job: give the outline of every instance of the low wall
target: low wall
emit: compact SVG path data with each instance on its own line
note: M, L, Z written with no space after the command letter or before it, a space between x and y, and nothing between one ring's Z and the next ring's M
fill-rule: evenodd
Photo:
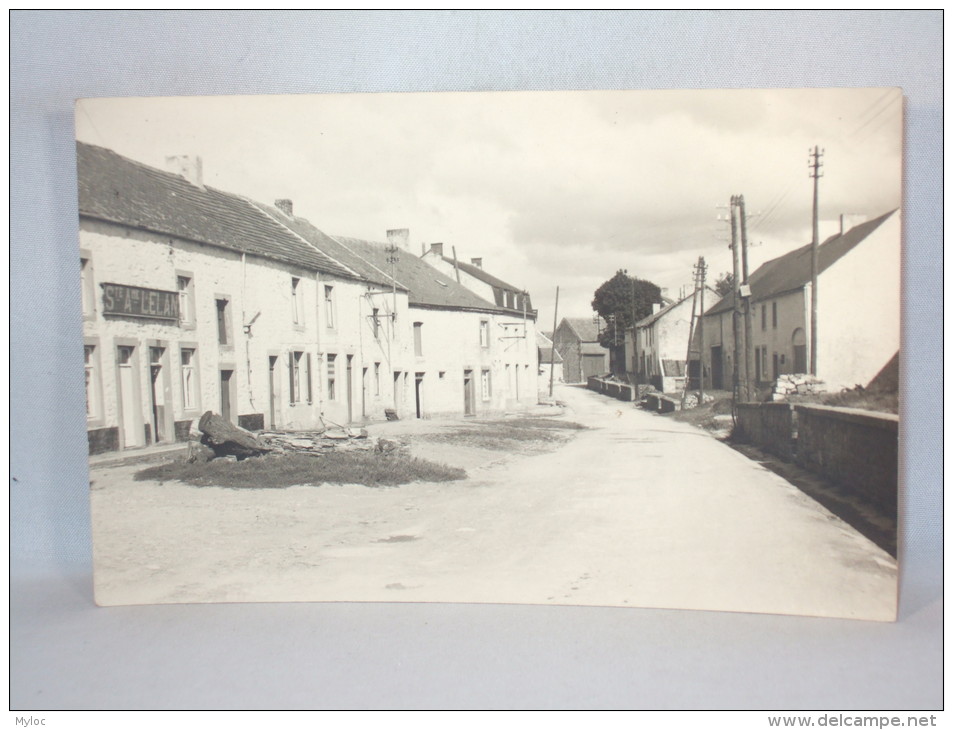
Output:
M875 413L862 410L798 404L795 408L797 423L797 462L802 466L831 479L880 505L892 519L897 518L898 449L899 418L895 415Z
M590 376L587 381L587 389L624 401L628 402L633 400L633 386L617 381L606 381L594 376Z
M741 403L736 406L737 415L735 437L758 446L786 460L794 460L794 442L795 427L793 406L788 403Z

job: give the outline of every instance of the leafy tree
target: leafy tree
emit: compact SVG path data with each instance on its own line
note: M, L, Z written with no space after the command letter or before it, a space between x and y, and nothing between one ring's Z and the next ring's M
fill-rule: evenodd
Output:
M732 292L734 288L734 278L733 274L729 272L725 272L719 276L715 282L714 288L719 296L723 297Z
M613 277L602 284L595 292L592 307L606 322L605 330L600 334L600 344L608 348L624 346L625 330L651 313L653 304L662 302L660 288L652 282L629 276L626 271L620 269Z

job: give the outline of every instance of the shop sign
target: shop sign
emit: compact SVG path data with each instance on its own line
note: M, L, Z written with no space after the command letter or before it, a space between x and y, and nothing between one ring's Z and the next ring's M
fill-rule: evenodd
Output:
M177 292L151 289L111 283L103 283L103 314L174 321L179 321L179 296Z

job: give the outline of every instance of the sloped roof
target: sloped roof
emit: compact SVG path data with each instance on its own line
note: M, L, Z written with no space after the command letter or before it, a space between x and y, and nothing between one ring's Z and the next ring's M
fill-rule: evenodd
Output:
M559 352L551 347L544 347L540 346L538 349L539 355L539 364L559 364L563 362L563 358L560 356Z
M409 303L414 306L456 309L467 309L490 312L509 311L490 303L448 277L418 257L408 251L402 250L399 254L399 259L395 265L395 276L398 285L409 292ZM390 271L391 264L387 260L386 243L374 242L342 236L333 236L334 239L382 271Z
M300 217L289 216L275 208L256 203L280 224L288 227L296 234L325 254L345 265L359 275L365 281L381 286L391 287L390 264L385 262L387 268L383 269L346 245L341 237L333 237L316 228L309 220ZM404 291L408 290L398 282L397 286L398 290Z
M243 197L212 188L194 185L181 176L144 165L101 147L77 142L77 158L79 209L80 215L292 264L305 268L351 278L355 277L355 272L303 241Z
M657 321L669 312L693 296L695 292L693 292L677 301L666 300L670 302L664 306L658 311L644 318L636 323L636 327L645 327L650 325Z
M490 274L481 267L458 260L457 265L459 269L479 279L492 286L516 292L522 292L521 288L510 284ZM453 265L454 261L452 257L442 256L442 260Z
M596 342L598 339L599 329L597 323L590 318L572 318L566 317L561 321L566 322L581 342Z
M580 353L583 355L608 355L608 349L596 342L584 342L580 344Z
M811 281L811 244L808 244L767 262L758 268L749 278L752 302L775 296L801 288ZM834 234L818 247L819 273L823 272L870 235L885 221L897 212L897 208L879 217L856 226L842 234ZM705 315L712 315L731 310L734 306L734 293L730 292L707 311Z

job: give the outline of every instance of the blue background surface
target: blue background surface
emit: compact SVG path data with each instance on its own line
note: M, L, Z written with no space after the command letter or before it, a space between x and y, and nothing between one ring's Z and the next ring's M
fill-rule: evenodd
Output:
M942 12L938 11L221 12L15 11L10 14L11 136L10 212L11 434L11 706L15 709L98 708L544 708L928 709L941 707L942 530L942 294ZM901 619L895 624L699 612L551 607L385 604L289 604L157 606L101 609L93 606L81 353L73 101L82 97L402 91L782 87L799 86L901 86L906 96L904 198L904 301Z

